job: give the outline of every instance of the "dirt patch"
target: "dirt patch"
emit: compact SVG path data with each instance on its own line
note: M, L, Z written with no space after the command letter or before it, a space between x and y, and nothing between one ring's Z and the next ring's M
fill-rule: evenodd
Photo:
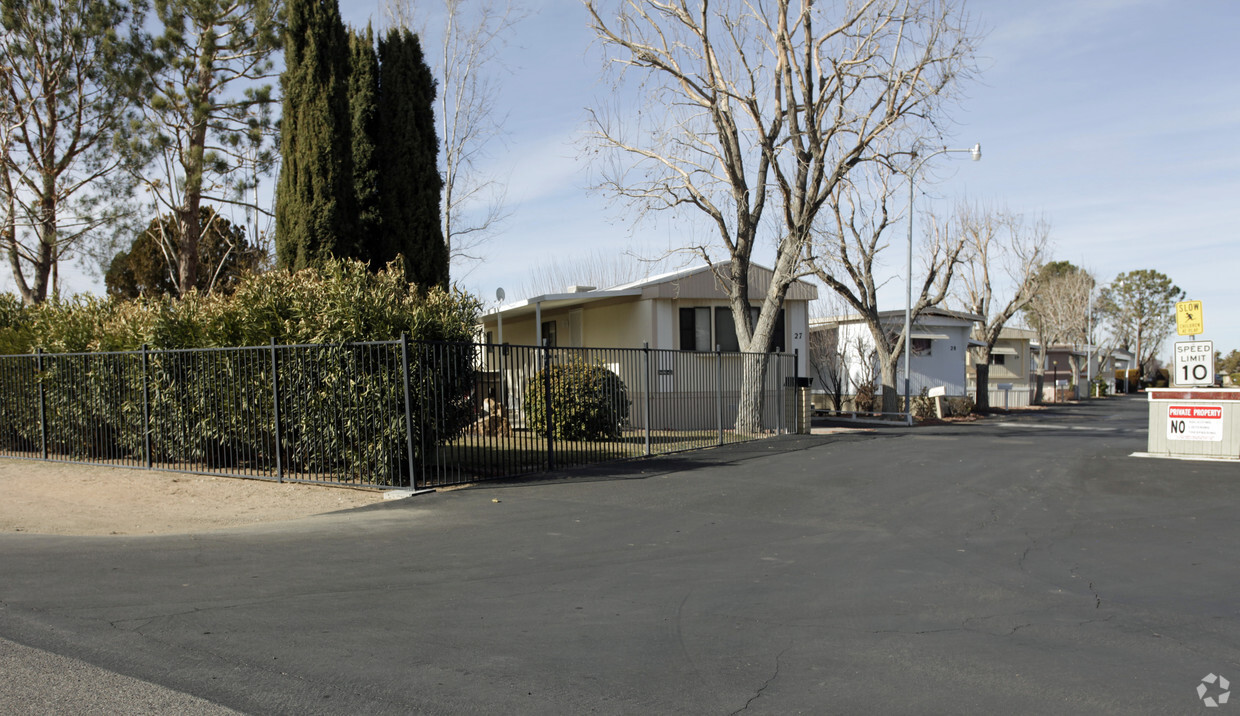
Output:
M294 519L382 502L382 491L342 488L120 468L9 459L0 459L0 533L21 532L66 535L133 535L187 533Z

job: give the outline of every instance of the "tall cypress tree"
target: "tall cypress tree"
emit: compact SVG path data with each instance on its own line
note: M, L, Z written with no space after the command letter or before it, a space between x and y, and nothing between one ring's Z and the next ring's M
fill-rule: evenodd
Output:
M379 45L380 75L379 125L381 141L380 166L380 210L383 260L404 255L407 279L425 289L437 285L446 287L448 280L448 253L440 221L440 200L443 181L437 168L438 144L434 124L435 79L424 60L418 37L404 29L391 29Z
M349 96L352 138L353 184L357 215L357 231L360 257L369 260L372 270L382 269L382 256L393 252L381 248L383 239L380 233L379 178L378 130L379 62L375 47L373 32L369 24L364 32L349 30L350 54Z
M351 123L348 92L349 44L336 0L289 0L286 7L285 70L281 78L284 94L281 134L282 165L276 196L276 249L278 266L295 270L311 265L329 257L358 257L351 151Z

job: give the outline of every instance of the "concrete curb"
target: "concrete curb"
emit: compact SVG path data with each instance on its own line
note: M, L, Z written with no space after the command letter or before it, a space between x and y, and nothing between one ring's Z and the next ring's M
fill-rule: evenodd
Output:
M1168 455L1144 452L1135 452L1130 454L1130 457L1162 459L1175 460L1183 460L1205 462L1233 463L1240 464L1240 457L1234 458L1226 458L1206 456L1180 455Z
M383 501L391 500L404 499L418 495L436 492L434 489L423 489L421 490L389 490L384 492Z

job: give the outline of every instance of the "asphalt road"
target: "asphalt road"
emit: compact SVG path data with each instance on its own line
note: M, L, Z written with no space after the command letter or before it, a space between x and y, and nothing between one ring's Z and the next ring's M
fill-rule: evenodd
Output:
M791 437L576 473L568 478L437 493L301 522L185 536L75 538L0 534L0 661L9 685L0 687L0 712L80 713L63 688L44 684L40 675L78 674L73 693L117 697L130 714L178 711L171 698L206 713L300 714L331 713L727 714L1225 713L1239 703L1206 708L1196 689L1209 673L1240 680L1236 547L1240 544L1240 465L1129 458L1145 448L1145 401L1122 398L963 425L884 429L865 434ZM1217 701L1222 692L1216 679L1205 692Z

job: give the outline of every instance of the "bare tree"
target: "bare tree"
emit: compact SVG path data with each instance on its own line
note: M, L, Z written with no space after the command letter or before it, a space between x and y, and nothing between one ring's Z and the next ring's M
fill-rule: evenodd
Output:
M6 224L0 235L0 246L6 254L19 292L26 303L39 303L57 289L59 261L70 256L84 237L111 219L109 215L93 216L88 198L119 163L109 150L113 134L123 123L127 105L123 96L121 68L128 64L129 45L121 34L134 19L128 5L114 0L45 0L27 3L5 0L0 3L4 30L0 37L0 111L4 128L0 146L0 189L3 195Z
M865 340L863 335L859 334L853 337L852 344L845 349L845 365L848 371L844 383L851 382L854 391L852 396L854 409L859 412L870 413L881 407L877 404L882 397L874 395L880 384L882 369L878 351L870 341Z
M957 298L966 311L983 317L983 324L974 330L974 337L983 343L976 351L976 405L980 412L989 409L989 367L992 351L1005 325L1032 301L1038 289L1039 270L1050 244L1050 224L1043 218L1027 219L1006 208L963 203L958 205L953 219L954 229L963 238L965 246L957 284Z
M829 329L811 330L807 341L810 369L824 393L829 396L834 411L839 412L843 411L843 402L850 389L850 367L848 350L840 343L838 327Z
M1059 261L1040 266L1038 273L1038 288L1035 296L1025 309L1027 321L1036 332L1041 349L1038 361L1034 402L1042 403L1047 354L1052 346L1070 343L1083 343L1087 338L1087 321L1089 297L1096 281L1088 272L1066 261Z
M906 337L902 328L897 332L880 316L878 293L881 284L874 271L880 253L887 245L883 236L893 219L887 208L893 193L890 185L892 173L880 169L865 187L851 182L840 186L831 204L833 224L823 228L808 260L815 276L838 295L862 317L872 336L880 370L882 390L882 411L890 413L899 411L899 393L896 381L899 361ZM941 304L947 296L955 269L965 245L964 237L928 214L929 240L923 248L924 276L911 307L912 323L928 308Z
M442 210L443 233L454 269L482 260L478 249L493 237L510 212L506 204L506 187L498 178L482 170L490 145L503 135L503 118L495 107L500 85L497 72L499 55L507 36L524 15L519 5L507 0L442 0L440 50L434 70L439 82L437 121L441 138ZM384 6L391 23L412 30L423 19L412 0L385 0Z
M890 161L883 151L926 129L942 100L959 79L969 74L973 47L962 13L951 0L874 0L853 4L788 0L756 1L627 0L615 15L604 19L593 0L584 0L597 36L615 55L616 69L640 72L648 111L638 119L591 111L594 143L612 163L603 169L602 188L645 209L688 209L717 233L716 247L696 246L727 291L741 351L760 355L769 349L775 321L791 282L797 280L820 215L839 185L861 161ZM738 430L753 430L761 421L759 390L765 378L766 360L746 360L737 424ZM749 278L752 255L766 230L775 240L774 275L757 311L750 310ZM768 226L764 214L769 200L777 202Z

